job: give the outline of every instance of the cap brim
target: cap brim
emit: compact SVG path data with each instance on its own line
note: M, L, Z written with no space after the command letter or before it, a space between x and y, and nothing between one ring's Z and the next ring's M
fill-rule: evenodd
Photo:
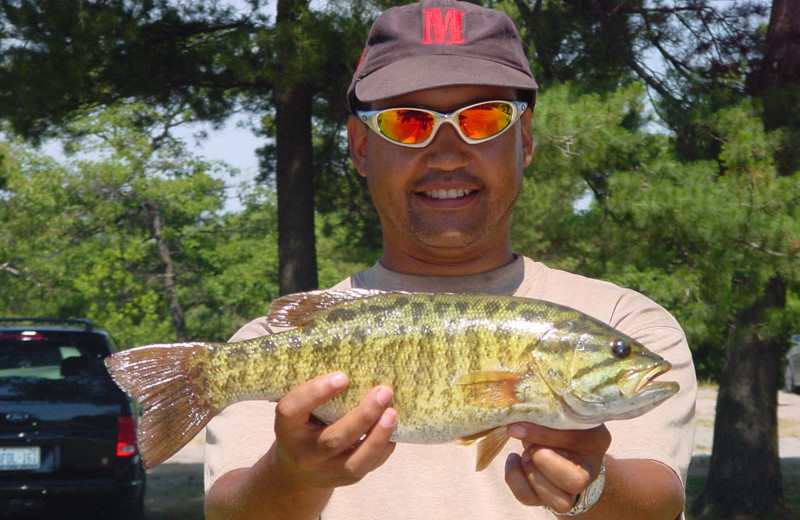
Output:
M355 87L355 96L362 102L371 102L417 91L446 86L476 85L507 87L526 90L534 90L538 88L533 78L523 72L493 61L464 56L444 55L427 55L404 59L385 66L359 80Z

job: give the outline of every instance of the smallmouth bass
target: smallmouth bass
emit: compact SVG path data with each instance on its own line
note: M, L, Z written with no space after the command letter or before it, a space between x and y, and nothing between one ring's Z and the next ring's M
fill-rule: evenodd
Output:
M557 429L588 429L609 420L632 418L648 411L679 391L678 383L652 380L670 369L670 364L635 341L602 322L567 307L535 299L479 294L431 294L352 289L337 291L314 291L288 295L273 301L267 317L269 325L294 329L235 343L181 343L148 345L123 351L106 358L106 365L117 384L140 403L144 411L137 434L145 467L152 468L170 457L188 442L220 411L234 402L251 399L278 400L295 386L325 372L342 371L351 381L345 391L314 411L314 416L325 423L334 422L356 406L366 390L383 383L395 391L391 405L399 415L392 441L416 443L443 443L458 440L463 444L478 443L477 471L485 468L507 442L506 424L526 421Z

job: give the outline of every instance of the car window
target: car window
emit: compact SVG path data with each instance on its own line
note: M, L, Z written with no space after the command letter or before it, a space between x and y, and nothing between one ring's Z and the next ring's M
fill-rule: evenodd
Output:
M15 332L0 332L0 400L42 400L52 402L88 402L103 404L119 402L120 392L109 376L102 362L104 357L109 353L102 337L94 333L64 332L19 331Z

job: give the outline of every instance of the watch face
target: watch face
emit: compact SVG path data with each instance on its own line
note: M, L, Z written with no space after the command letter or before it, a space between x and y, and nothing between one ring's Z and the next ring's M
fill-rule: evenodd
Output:
M592 482L585 492L585 503L587 508L593 506L599 499L601 495L604 488L605 475L601 474L594 482Z

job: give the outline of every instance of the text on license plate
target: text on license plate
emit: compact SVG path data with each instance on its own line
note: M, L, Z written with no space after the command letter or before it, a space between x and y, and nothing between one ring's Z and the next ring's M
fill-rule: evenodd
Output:
M40 447L0 447L0 471L28 470L33 469L38 469L41 463L40 456Z

